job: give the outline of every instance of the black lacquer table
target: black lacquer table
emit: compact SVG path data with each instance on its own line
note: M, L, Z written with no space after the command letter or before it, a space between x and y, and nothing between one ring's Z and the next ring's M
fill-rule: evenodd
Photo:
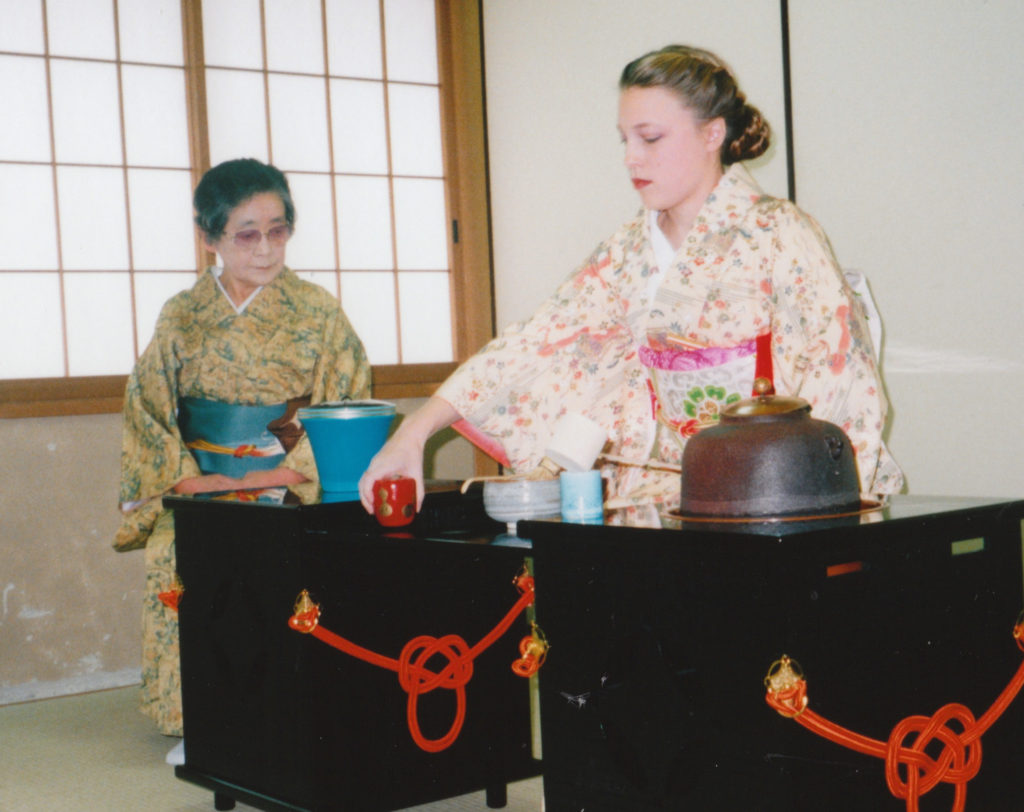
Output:
M518 533L531 539L537 588L536 618L551 646L539 678L546 812L674 810L882 811L908 808L887 786L883 760L844 748L803 728L766 705L764 679L773 663L785 654L797 661L805 674L809 707L838 725L885 743L898 721L913 715L929 716L948 703L962 703L980 718L1015 676L1024 657L1012 634L1022 606L1022 536L1024 501L900 497L887 506L839 518L777 522L705 522L647 510L609 513L600 527L545 521L520 522ZM1024 753L1024 700L1022 696L984 733L980 771L967 785L966 809L999 812L1024 808L1018 768ZM920 799L921 810L952 809L953 785L941 784ZM925 749L936 760L944 756L935 741Z
M392 530L379 527L358 503L302 502L289 492L283 502L247 501L251 494L167 498L175 517L178 570L184 588L179 607L186 764L175 769L178 777L213 790L216 809L231 809L237 800L267 810L394 810L485 789L488 806L504 806L506 783L539 774L530 681L511 672L521 638L530 631L525 612L508 632L475 659L466 689L466 719L454 743L440 752L425 752L412 738L407 717L408 697L394 672L349 655L288 626L296 598L305 589L321 607L321 625L357 644L392 659L416 636L459 635L471 646L495 626L520 597L513 581L525 562L523 542L503 536L504 527L486 518L477 492L465 496L440 486L427 495L424 509L411 526ZM438 689L418 697L415 716L424 738L439 739L452 727L456 704L453 690ZM446 663L437 658L426 665L438 672Z

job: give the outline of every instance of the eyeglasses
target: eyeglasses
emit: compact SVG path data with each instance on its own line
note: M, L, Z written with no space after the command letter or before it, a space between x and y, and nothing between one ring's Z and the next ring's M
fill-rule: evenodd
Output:
M292 227L287 224L279 224L264 232L255 228L243 230L235 233L232 238L235 245L243 249L254 249L259 245L264 235L272 245L282 245L289 239L292 233Z

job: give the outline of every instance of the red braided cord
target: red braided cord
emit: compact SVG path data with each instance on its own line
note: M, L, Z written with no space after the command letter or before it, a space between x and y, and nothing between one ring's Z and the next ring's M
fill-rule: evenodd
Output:
M800 677L789 687L780 690L769 687L765 702L782 715L793 719L812 732L850 749L885 760L887 786L895 797L905 799L908 812L919 812L919 798L941 782L953 784L955 788L953 812L964 812L967 784L980 770L982 755L981 737L1005 711L1024 685L1024 661L1014 676L980 720L976 720L969 709L958 703L947 704L930 717L916 715L908 717L894 727L886 743L851 731L822 717L807 707L806 681ZM930 757L924 750L934 740L941 742L944 748L937 758ZM1013 629L1018 647L1024 651L1024 628L1020 623ZM947 723L954 719L963 730L958 734L949 728ZM917 734L907 747L902 744L911 734ZM901 766L906 769L906 782L900 774Z
M517 577L515 583L522 593L516 603L495 627L471 648L459 635L446 635L440 638L422 635L410 640L403 648L398 661L360 646L326 629L318 623L319 611L317 606L295 613L289 620L289 626L298 631L309 633L336 649L374 665L397 672L400 686L407 692L407 720L411 736L416 744L426 752L437 753L449 747L457 738L464 722L466 711L465 687L473 675L473 660L505 633L520 613L534 602L534 579L526 574ZM439 739L428 739L422 734L418 720L418 697L437 688L445 688L456 691L456 713L449 731ZM437 674L424 666L435 655L446 657L449 662Z

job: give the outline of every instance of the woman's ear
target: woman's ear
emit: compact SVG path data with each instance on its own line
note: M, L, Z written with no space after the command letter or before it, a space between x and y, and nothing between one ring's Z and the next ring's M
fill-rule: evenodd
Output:
M199 231L201 240L204 247L211 253L217 254L216 243L211 241L208 234L200 228Z
M717 117L708 121L703 124L703 133L706 147L709 152L718 152L721 148L726 135L726 126L723 117Z

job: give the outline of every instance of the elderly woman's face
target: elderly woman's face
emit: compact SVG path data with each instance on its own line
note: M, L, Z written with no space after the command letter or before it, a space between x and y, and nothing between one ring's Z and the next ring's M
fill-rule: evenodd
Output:
M285 247L291 232L287 224L283 202L276 193L266 192L258 194L238 205L230 214L223 234L214 242L207 241L208 246L220 256L223 268L221 282L232 301L239 305L259 287L268 284L283 270L285 259Z

